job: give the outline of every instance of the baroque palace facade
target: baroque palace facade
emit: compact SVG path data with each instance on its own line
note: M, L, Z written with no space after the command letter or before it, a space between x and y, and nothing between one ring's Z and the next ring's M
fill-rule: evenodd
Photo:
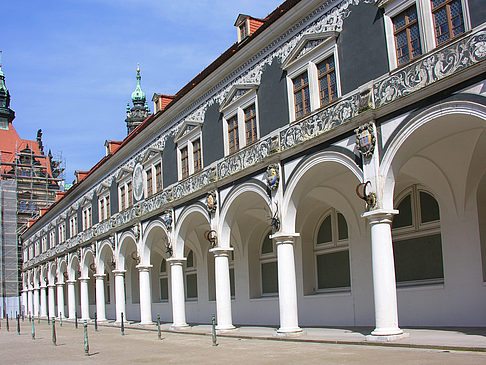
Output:
M486 49L485 8L481 0L333 1L287 0L263 20L240 14L235 24L239 40L175 95L154 94L155 111L120 143L107 143L107 155L86 174L78 174L78 182L23 234L23 301L33 315L89 319L121 321L121 317L144 324L152 323L157 313L177 329L192 323L207 323L216 311L218 330L231 330L237 325L276 325L280 334L299 332L303 326L375 326L370 338L392 339L402 334L401 326L486 326L486 281ZM142 106L146 95L138 88L131 97Z

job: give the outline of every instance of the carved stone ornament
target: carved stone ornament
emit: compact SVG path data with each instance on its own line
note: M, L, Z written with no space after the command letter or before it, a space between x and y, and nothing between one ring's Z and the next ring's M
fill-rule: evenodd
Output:
M376 142L376 139L374 131L373 124L371 123L367 123L355 129L356 137L356 147L359 152L365 157L370 158L373 154Z
M278 187L280 178L279 175L279 168L278 164L273 164L269 165L266 171L266 178L267 184L271 190L276 190Z
M167 210L163 212L162 218L166 226L167 230L171 230L172 228L173 219L172 216L172 212L171 210Z
M217 198L215 190L210 192L209 191L206 197L206 206L209 212L211 213L215 213L217 208Z
M133 187L133 191L134 197L137 201L142 199L144 194L143 183L143 168L141 164L137 164L134 169L132 181Z

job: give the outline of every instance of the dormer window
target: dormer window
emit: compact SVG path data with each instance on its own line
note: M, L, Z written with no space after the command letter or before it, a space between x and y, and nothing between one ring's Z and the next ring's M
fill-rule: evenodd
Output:
M242 41L248 35L248 31L246 21L245 23L239 26L240 38Z
M252 34L264 23L263 19L254 18L248 15L240 14L239 15L234 25L237 27L238 32L238 42L242 42L246 38Z

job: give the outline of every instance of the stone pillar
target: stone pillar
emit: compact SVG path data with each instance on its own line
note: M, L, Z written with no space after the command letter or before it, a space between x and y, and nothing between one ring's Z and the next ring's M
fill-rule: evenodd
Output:
M65 318L64 303L64 290L63 285L64 287L64 282L58 282L57 284L56 282L57 288L57 312L58 310L57 316L64 318Z
M362 216L368 219L370 225L371 235L372 266L375 314L375 330L371 332L371 338L375 336L383 337L382 340L390 340L395 336L400 335L404 332L398 327L398 320L397 303L395 273L391 229L391 224L393 215L399 212L395 210L386 210L380 209L362 214ZM387 339L386 336L392 336Z
M295 238L299 236L298 234L275 234L269 238L275 240L277 249L278 271L279 304L280 314L280 328L276 331L279 333L293 333L302 331L298 324L297 288L296 283L295 263L294 252L294 246Z
M125 293L125 280L124 276L126 271L124 270L113 270L115 277L115 288L116 322L121 324L121 316L122 312L126 321L126 316Z
M23 310L24 316L28 311L28 300L27 298L28 294L28 290L24 289L22 292L22 299L23 309L21 309L21 314Z
M33 316L39 316L40 310L39 301L40 303L39 296L39 288L37 287L35 287L33 293Z
M140 300L140 310L141 324L152 324L152 303L151 294L150 271L153 265L137 265L136 267L139 271Z
M31 317L34 313L33 298L33 289L31 288L29 288L28 293L28 311L27 315L31 315Z
M48 310L48 315L51 319L52 318L56 317L55 304L55 284L49 284L48 287L48 305L49 303Z
M40 291L40 316L43 318L47 318L47 293L46 291L47 287L45 284L41 286Z
M79 278L80 284L80 293L81 315L81 320L85 320L89 321L90 320L89 311L89 301L88 282L89 278L85 277L87 278Z
M188 327L186 322L185 311L185 301L184 280L183 265L187 258L170 258L166 260L170 264L171 270L171 297L173 317L173 323L171 327L176 329L179 328Z
M69 317L67 318L74 320L76 315L76 308L75 289L75 285L76 281L74 280L69 280L67 281L68 293L68 309Z
M209 250L209 251L213 253L215 257L215 281L216 297L217 319L217 325L216 329L221 330L230 330L235 328L232 323L231 293L229 269L229 256L233 248L214 248Z
M104 280L105 274L94 274L94 276L96 280L96 300L97 320L100 321L106 321L105 306L105 293Z

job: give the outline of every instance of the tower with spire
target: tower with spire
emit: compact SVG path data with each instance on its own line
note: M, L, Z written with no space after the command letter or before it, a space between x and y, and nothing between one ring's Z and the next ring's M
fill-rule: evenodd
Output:
M15 117L14 111L10 109L10 95L9 91L6 86L5 81L5 76L1 68L1 50L0 53L0 129L9 129L9 123L11 123Z
M129 134L139 125L150 115L150 110L147 104L146 97L145 93L141 90L141 81L140 68L137 64L137 85L131 96L133 107L130 108L130 103L127 103L127 117L125 121L127 125L127 134Z

